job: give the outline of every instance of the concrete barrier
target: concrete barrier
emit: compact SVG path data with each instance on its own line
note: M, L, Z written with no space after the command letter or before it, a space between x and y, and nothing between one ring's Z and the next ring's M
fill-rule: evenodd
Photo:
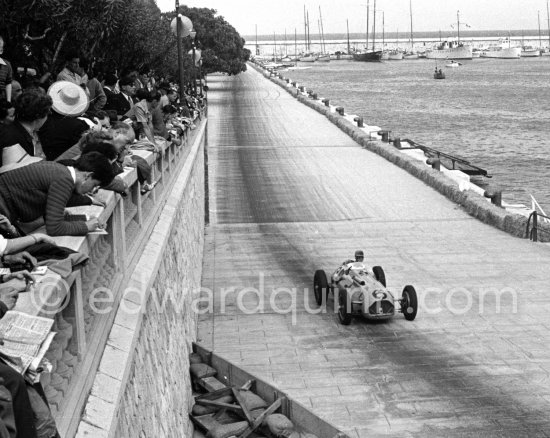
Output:
M362 129L347 120L340 113L332 113L327 105L328 98L323 101L313 100L298 93L295 97L298 101L324 115L334 124L356 141L360 145L366 149L379 155L410 173L423 181L454 202L462 206L467 213L483 222L496 227L516 237L526 238L527 217L518 214L512 213L491 203L478 194L470 191L461 191L457 182L447 177L443 173L425 166L420 162L402 153L391 144L372 140L369 134L365 133ZM550 241L550 224L539 224L539 230L543 230L540 241ZM275 78L270 78L271 81L286 89L286 84ZM261 68L252 64L257 71L264 72Z

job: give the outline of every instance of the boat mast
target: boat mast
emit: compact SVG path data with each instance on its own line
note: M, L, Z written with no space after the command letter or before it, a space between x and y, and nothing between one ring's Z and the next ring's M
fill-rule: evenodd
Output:
M298 59L297 48L297 30L295 27L295 55L294 53L295 66L297 66Z
M382 40L383 38L382 45L382 50L384 50L385 46L385 14L383 10L382 12L383 18L382 25L383 29Z
M285 57L288 56L287 43L287 36L286 27L285 30L285 39L284 37L285 44L284 42L285 50Z
M374 0L373 13L373 43L372 48L373 46L373 52L375 51L375 47L376 31L376 0Z
M319 30L319 44L321 47L321 55L325 53L325 52L323 49L323 37L321 33L321 23L318 19L317 22L317 27Z
M349 56L350 52L350 47L349 30L349 21L350 20L346 19L347 29L347 53Z
M274 47L273 51L274 61L275 62L277 61L277 57L276 55L277 49L276 40L275 31L273 35L274 37Z
M319 5L320 23L320 24L322 40L323 53L326 53L326 48L324 36L324 29L322 17L321 8Z
M260 55L259 50L258 41L257 24L255 26L256 38L255 36L256 44L256 56L259 56Z
M307 23L307 39L308 51L312 50L311 49L311 41L310 28L309 15L309 11L306 11Z
M457 9L457 35L458 43L460 43L460 23L459 12Z
M412 0L410 0L410 22L411 26L410 27L411 31L410 35L411 41L411 52L415 51L414 50L413 30L413 26L412 11Z
M308 38L307 37L307 27L306 12L306 8L304 3L304 36L305 52L309 51L308 50L307 43Z
M368 51L369 37L369 11L369 0L367 0L367 20L366 37L366 51Z
M540 21L540 9L538 12L538 28L539 44L539 48L542 48L541 28Z

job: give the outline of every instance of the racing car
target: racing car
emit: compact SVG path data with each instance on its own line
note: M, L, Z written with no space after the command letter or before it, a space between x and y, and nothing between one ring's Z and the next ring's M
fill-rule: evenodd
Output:
M397 311L403 313L405 318L410 321L415 319L418 308L417 294L412 284L404 287L401 298L396 298L393 293L386 288L386 278L382 267L374 266L371 270L362 262L348 260L338 267L330 278L330 284L324 270L315 271L313 284L315 300L320 307L327 300L329 291L333 293L334 299L338 301L338 317L341 324L349 326L353 317L361 315L368 319L379 320L392 318L396 313L396 302L398 306Z

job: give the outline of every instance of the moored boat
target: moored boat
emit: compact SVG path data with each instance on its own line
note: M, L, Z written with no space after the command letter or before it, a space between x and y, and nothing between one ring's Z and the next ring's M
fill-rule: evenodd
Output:
M388 52L388 60L402 60L404 57L403 52L402 52L398 50L392 50Z
M451 41L451 42L445 41L437 46L431 49L426 50L426 57L429 59L473 59L472 50L472 46L465 44Z
M521 50L521 57L537 57L541 56L541 50L532 46L523 46Z
M330 62L331 59L330 54L321 54L323 55L319 55L317 59L318 62Z
M370 52L358 52L353 54L353 58L355 61L370 62L380 62L382 59L382 51L372 51Z
M312 54L305 54L307 55L300 56L299 59L300 62L314 62L317 60L317 56L316 56Z
M489 46L481 52L481 57L486 58L511 59L519 59L521 56L521 47L517 46L511 46L511 41L507 38L501 39L498 43L489 45Z
M418 59L420 57L418 53L410 52L406 52L404 53L403 54L403 59Z

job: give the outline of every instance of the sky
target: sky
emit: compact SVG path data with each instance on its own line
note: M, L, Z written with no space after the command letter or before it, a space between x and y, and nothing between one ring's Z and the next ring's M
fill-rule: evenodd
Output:
M373 0L214 0L192 1L180 0L180 4L192 7L203 7L214 9L243 36L255 36L257 27L258 35L288 34L293 36L295 28L299 35L304 33L304 4L309 13L310 30L311 34L318 34L319 6L321 10L324 33L345 33L348 19L350 33L366 32L367 1L370 5L370 26L372 30ZM452 31L451 24L456 26L458 10L460 15L461 29L467 30L466 24L470 26L469 30L538 30L539 26L538 12L540 11L540 24L543 35L548 33L547 8L548 0L412 0L413 31ZM410 32L409 0L376 0L376 20L377 32L382 32L382 17L386 32ZM174 10L175 0L156 0L161 11Z

